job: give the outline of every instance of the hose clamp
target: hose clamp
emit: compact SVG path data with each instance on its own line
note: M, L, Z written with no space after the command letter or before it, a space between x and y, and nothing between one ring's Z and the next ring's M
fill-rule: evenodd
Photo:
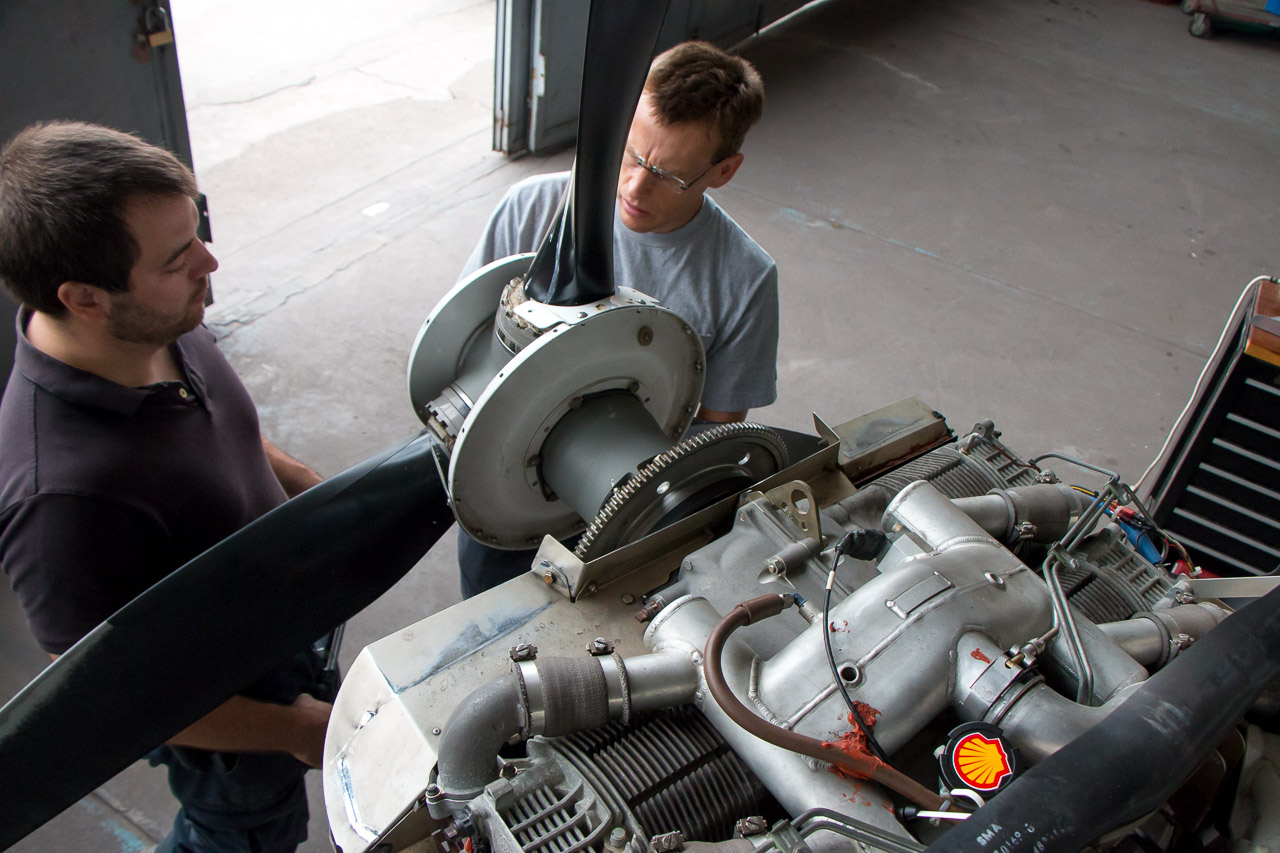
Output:
M521 704L525 714L524 739L543 734L546 729L546 702L542 679L535 661L519 661L513 667L519 688Z
M621 655L616 652L609 656L596 656L596 661L601 666L607 689L609 718L622 721L623 725L629 725L631 720L631 692L625 663Z

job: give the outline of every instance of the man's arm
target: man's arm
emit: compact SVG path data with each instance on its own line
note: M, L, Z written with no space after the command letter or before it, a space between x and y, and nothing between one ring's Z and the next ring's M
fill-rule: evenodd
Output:
M234 696L169 740L170 745L229 752L287 752L310 767L319 767L322 761L324 740L332 705L304 693L299 695L291 705L269 703L238 696Z
M314 470L285 453L264 437L262 437L262 443L269 463L275 475L290 498L294 497L322 481L322 477Z
M304 693L299 695L291 705L268 703L241 696L234 696L166 742L170 745L228 752L286 752L311 767L318 768L322 762L324 741L332 705ZM51 660L57 661L59 655L50 652Z

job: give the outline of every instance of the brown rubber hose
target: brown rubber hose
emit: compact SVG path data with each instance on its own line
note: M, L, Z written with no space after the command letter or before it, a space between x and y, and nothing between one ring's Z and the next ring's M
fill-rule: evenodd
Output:
M930 810L941 809L943 799L920 784L871 755L851 754L826 745L822 741L773 725L750 710L737 699L726 682L721 666L721 654L729 635L737 628L778 614L795 600L789 595L771 594L740 603L716 625L709 636L705 650L705 675L711 694L730 719L749 732L774 745L830 763L849 775L874 781Z

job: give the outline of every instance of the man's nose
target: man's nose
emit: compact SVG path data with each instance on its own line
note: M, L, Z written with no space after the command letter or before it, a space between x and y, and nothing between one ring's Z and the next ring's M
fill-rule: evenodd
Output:
M198 251L202 257L198 258L192 267L199 277L207 275L215 271L219 268L219 264L216 258L203 242L197 241Z
M625 170L622 177L622 186L628 196L633 199L637 199L647 194L657 178L645 168L637 166Z

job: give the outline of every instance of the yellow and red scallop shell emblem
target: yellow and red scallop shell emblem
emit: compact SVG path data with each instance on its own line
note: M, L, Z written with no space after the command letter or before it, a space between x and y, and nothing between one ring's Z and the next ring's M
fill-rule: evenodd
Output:
M952 754L952 764L957 775L975 791L995 791L1013 774L1012 764L1003 744L998 738L989 738L977 732L964 737L956 746Z

